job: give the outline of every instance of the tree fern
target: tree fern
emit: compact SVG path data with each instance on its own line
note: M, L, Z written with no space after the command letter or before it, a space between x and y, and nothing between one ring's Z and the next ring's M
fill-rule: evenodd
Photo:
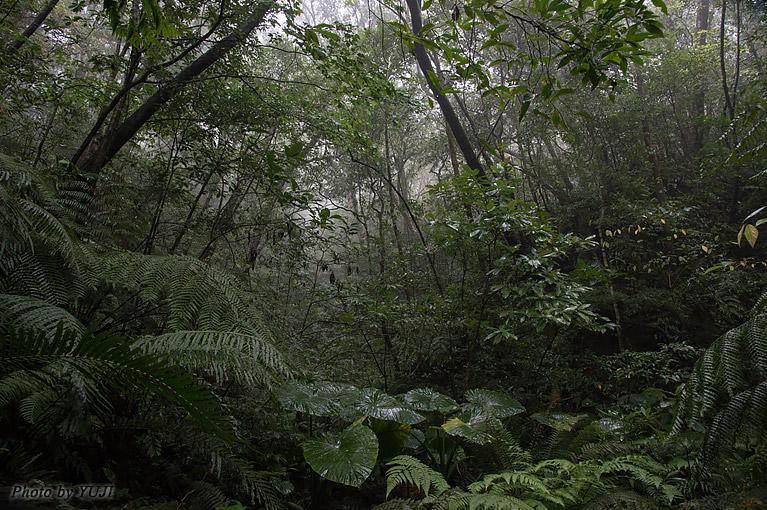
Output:
M251 334L214 331L181 331L163 335L143 337L133 345L146 353L162 354L175 363L189 368L202 369L214 376L218 382L235 380L248 384L270 384L275 376L288 376L288 367L281 354L271 343Z
M767 415L767 388L764 381L767 376L767 312L765 308L766 299L764 294L753 308L747 322L727 332L705 351L679 395L677 413L673 427L674 432L679 433L685 425L693 427L706 427L710 425L705 443L704 456L710 463L721 451L724 446L732 446L732 442L739 433L756 440L761 440L764 420Z
M19 329L26 328L44 332L48 336L53 336L60 325L64 330L82 333L85 329L78 319L66 310L49 302L33 297L4 294L0 294L0 329L12 328Z
M110 408L108 388L128 389L133 386L159 395L181 406L206 429L228 440L234 437L230 424L217 399L206 387L199 384L192 375L177 368L157 356L143 354L131 348L130 342L121 336L104 333L95 335L91 330L84 333L65 332L60 328L51 339L42 333L11 330L0 332L0 374L9 374L19 370L40 370L61 381L78 381L90 402L99 410L106 410ZM0 395L3 384L3 378L0 382Z
M69 262L76 262L78 249L71 231L72 225L62 220L67 210L58 203L58 192L49 179L41 178L38 172L18 159L0 153L0 260L16 252L33 249L36 241L45 243L54 249Z
M703 453L705 463L710 464L715 461L723 450L732 447L736 440L740 436L764 443L766 438L764 425L767 421L767 381L763 381L755 386L738 394L726 404L723 410L716 415L710 427L706 436Z
M169 311L168 327L176 331L195 329L222 331L233 331L257 335L264 339L271 339L272 335L263 320L231 277L192 257L144 255L130 252L107 252L93 253L89 264L91 284L93 287L100 281L135 293L146 302L166 302Z

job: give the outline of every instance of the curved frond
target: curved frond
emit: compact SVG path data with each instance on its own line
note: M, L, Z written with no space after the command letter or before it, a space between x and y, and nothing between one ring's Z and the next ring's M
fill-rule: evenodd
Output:
M710 347L704 353L696 365L689 379L683 386L679 395L677 414L673 428L675 432L679 432L685 423L703 425L711 420L716 411L724 406L734 397L748 388L748 381L753 380L755 376L760 379L767 377L767 313L759 303L754 309L748 321L724 334Z
M212 374L218 382L234 379L249 384L269 384L275 374L284 376L288 375L288 368L280 352L268 341L252 334L211 331L181 331L158 336L144 337L133 345L145 353L162 354L175 363L190 368L202 369Z
M232 277L193 257L146 255L130 252L93 253L90 258L91 286L101 281L137 294L142 300L155 303L166 302L169 310L168 327L175 331L193 330L230 331L249 334L271 341L272 335L264 320L251 304L250 299L237 285Z
M91 331L77 333L60 328L51 339L43 333L13 330L0 331L0 374L21 370L42 370L62 379L79 380L87 397L98 409L108 410L110 406L108 387L123 388L137 387L161 396L181 406L206 429L228 440L234 438L231 425L218 400L206 387L198 383L192 375L177 368L158 356L142 354L131 347L131 343L121 336L107 333L95 334Z
M0 259L19 251L34 250L35 241L42 241L69 262L73 263L77 261L78 249L74 237L71 233L71 226L62 220L66 210L58 202L58 192L50 180L41 178L37 171L18 159L0 153Z
M714 462L724 448L730 448L735 442L736 438L740 435L753 438L762 438L765 432L764 427L767 420L767 381L763 381L754 387L740 393L730 400L722 411L716 415L706 437L704 448L704 462L709 463Z
M28 328L44 332L48 336L54 335L60 324L64 330L81 333L85 331L85 327L74 316L64 309L48 302L34 297L5 294L0 294L0 330L10 327L16 329Z

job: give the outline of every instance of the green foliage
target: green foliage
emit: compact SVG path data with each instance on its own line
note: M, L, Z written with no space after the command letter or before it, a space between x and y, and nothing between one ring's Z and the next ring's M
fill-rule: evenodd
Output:
M709 348L703 354L695 366L690 378L681 390L678 401L679 411L675 429L679 430L685 422L693 426L706 423L722 405L750 387L749 381L767 375L767 335L765 327L767 323L767 315L764 310L765 297L763 296L751 312L749 319L741 325L725 333Z
M405 455L401 455L393 459L386 464L390 467L387 472L387 497L398 485L410 485L423 492L426 497L437 495L447 490L449 486L441 474L435 471L415 458Z
M308 439L303 445L304 457L315 472L329 480L358 487L366 480L372 471L378 456L378 444L374 432L368 427L358 424L353 424L340 433L335 435L325 433L317 437Z
M446 414L458 408L458 404L453 399L430 388L414 388L402 396L401 399L415 409L423 411L439 411Z
M280 379L288 375L288 368L281 354L272 344L261 337L242 333L211 331L181 331L157 336L143 337L133 345L143 352L162 355L171 361L187 368L203 370L213 375L218 384L231 380L251 385L271 384L275 378Z
M429 190L432 197L451 206L432 217L431 225L436 242L447 249L465 248L479 256L485 268L480 278L486 279L487 291L492 298L492 311L496 319L486 334L486 339L496 344L506 340L513 341L522 333L534 332L539 335L547 326L578 328L605 331L606 323L583 301L583 296L598 279L586 271L564 271L561 262L579 251L591 248L594 243L571 234L562 234L556 231L544 212L514 197L514 182L500 178L484 179L468 171L455 180L434 186Z
M113 388L127 390L134 386L151 393L159 395L180 406L193 418L208 430L227 440L234 439L234 431L217 398L203 385L197 383L192 375L170 365L161 358L141 354L131 348L131 343L121 336L104 333L96 334L91 330L81 333L66 331L60 328L52 338L28 330L19 332L12 329L2 332L3 341L0 348L0 369L9 382L3 386L4 403L21 398L18 381L28 376L40 382L48 378L47 384L59 380L58 388L64 381L85 394L90 404L101 413L109 413L112 409L108 389ZM27 409L44 404L35 403L27 399L23 404ZM27 412L28 417L37 417L39 413L31 415Z
M128 252L107 251L103 253L94 253L91 258L89 277L94 285L100 281L126 290L149 303L166 304L168 308L168 327L177 331L193 329L240 332L261 337L265 341L272 341L271 335L261 319L249 302L249 298L240 290L233 279L225 273L197 259L190 257L154 256Z

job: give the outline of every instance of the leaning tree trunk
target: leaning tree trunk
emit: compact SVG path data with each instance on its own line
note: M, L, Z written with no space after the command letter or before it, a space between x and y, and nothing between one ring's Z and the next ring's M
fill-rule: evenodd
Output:
M446 122L455 139L456 143L461 151L469 167L477 172L483 178L486 174L456 113L447 96L441 94L438 86L432 79L436 74L424 45L416 40L414 44L414 52L420 69L434 97L439 105ZM406 0L411 16L413 34L418 36L423 26L421 13L420 0Z
M276 5L273 1L269 0L258 4L255 9L242 25L214 45L170 80L165 83L116 129L113 137L105 142L106 146L101 150L93 152L93 157L82 157L72 162L83 172L97 176L109 160L116 155L119 151L160 108L172 99L195 78L226 55L235 47L245 41L249 35L254 29L262 24L267 15Z
M19 50L23 46L42 24L58 3L60 0L49 0L43 9L38 14L29 26L25 30L19 38L18 38L9 46L8 51L12 53Z

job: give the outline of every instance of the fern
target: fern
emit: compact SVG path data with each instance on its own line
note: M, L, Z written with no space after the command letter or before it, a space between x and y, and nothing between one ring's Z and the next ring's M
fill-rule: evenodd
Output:
M425 507L418 501L413 499L393 499L383 503L375 506L370 510L420 510Z
M58 203L58 194L54 185L47 179L40 178L39 173L18 159L0 153L0 260L19 251L34 251L35 242L40 241L52 247L68 262L75 262L78 257L78 249L72 231L73 226L64 219L67 209Z
M463 509L472 510L536 510L531 504L538 506L534 501L528 502L512 496L496 494L474 494L468 493L451 499L450 509L463 510ZM543 506L544 510L547 507Z
M174 331L197 329L238 332L256 335L267 340L272 340L272 336L260 315L255 312L248 299L229 276L192 257L144 255L130 252L92 253L90 259L91 287L102 281L112 286L133 292L144 301L155 303L166 302L169 310L168 325Z
M597 510L623 509L640 510L654 510L658 508L656 504L634 491L622 489L613 489L588 501L586 506L590 509Z
M764 425L767 420L767 381L763 381L754 387L742 392L729 401L723 410L716 415L706 437L703 453L705 465L710 465L717 459L724 448L731 448L739 435L749 438L758 438L763 441Z
M201 508L205 510L214 510L218 507L223 506L227 503L228 499L219 487L207 482L198 480L191 483L190 488L192 491L193 501L186 500L187 505Z
M764 382L767 377L767 311L765 307L767 296L765 292L750 313L745 323L727 332L705 351L679 394L677 412L672 430L678 434L686 424L691 427L705 427L710 425L702 454L705 463L710 464L726 449L731 450L734 439L741 435L761 442L764 421L767 416L767 387Z
M518 442L508 431L498 419L491 419L488 423L488 427L492 440L490 445L500 462L503 469L512 470L524 469L530 466L531 461L531 457L530 453L522 449Z
M276 476L282 476L281 473L255 470L250 462L231 452L226 446L217 443L207 444L210 452L211 464L211 470L217 477L222 478L225 473L229 473L237 480L240 487L250 498L253 504L259 503L269 510L283 509L284 494L270 481Z
M181 331L153 337L144 337L135 343L135 347L146 353L161 354L168 357L173 362L189 368L202 369L212 374L219 383L232 378L246 384L271 383L275 375L288 376L288 368L279 351L269 342L256 336L242 333L237 333L210 331Z
M9 327L17 329L27 328L44 332L48 336L54 335L60 324L64 330L82 333L86 328L71 314L67 310L40 299L32 297L6 294L0 294L0 329L4 329Z
M51 339L42 333L18 332L12 329L0 333L0 373L11 373L17 370L40 370L61 381L80 386L91 403L102 412L110 410L108 387L121 389L136 387L161 396L181 406L206 429L228 440L233 439L234 435L228 420L215 396L204 386L197 383L192 375L177 368L156 356L142 354L131 348L130 343L123 337L106 333L96 334L89 330L84 333L64 332L61 327Z
M390 466L386 474L387 482L387 498L393 489L400 485L410 485L424 492L425 496L434 495L438 495L447 490L449 486L442 475L415 458L405 455L400 455L392 459L387 465Z

